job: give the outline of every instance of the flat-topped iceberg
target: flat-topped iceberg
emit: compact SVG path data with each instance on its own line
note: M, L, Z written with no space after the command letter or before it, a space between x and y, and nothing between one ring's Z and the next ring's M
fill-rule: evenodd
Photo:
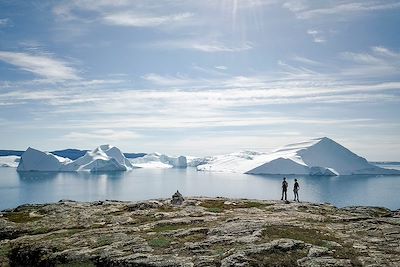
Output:
M288 175L292 174L311 175L325 176L342 175L367 174L400 174L400 171L396 170L383 168L370 164L366 159L359 156L327 137L323 137L303 142L288 145L271 153L262 153L247 151L212 157L205 164L197 166L197 169L201 171L211 171L234 172L253 174L283 174Z
M151 153L139 158L130 159L130 161L134 167L145 168L185 168L188 166L187 159L185 156L181 156L175 157L169 156L155 152L156 153Z
M125 171L134 168L130 162L117 147L106 145L102 145L91 151L86 152L84 156L78 158L72 161L72 160L60 157L47 152L43 152L29 147L22 155L17 168L17 171L88 171L96 172L105 171Z

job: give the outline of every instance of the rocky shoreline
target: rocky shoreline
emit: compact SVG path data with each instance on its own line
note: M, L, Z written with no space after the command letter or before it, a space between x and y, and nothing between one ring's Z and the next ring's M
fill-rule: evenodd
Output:
M232 266L400 266L400 212L382 208L368 207L359 207L337 208L329 204L297 203L286 204L281 201L270 201L220 198L190 197L185 200L182 205L172 205L169 199L152 200L140 202L102 201L87 203L64 200L53 204L25 205L0 213L0 266L219 266L223 267Z

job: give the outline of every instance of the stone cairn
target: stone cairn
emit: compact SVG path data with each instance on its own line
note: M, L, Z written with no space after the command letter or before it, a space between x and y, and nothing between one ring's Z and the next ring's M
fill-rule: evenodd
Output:
M181 205L183 203L184 199L181 193L177 190L172 196L171 204L176 205Z

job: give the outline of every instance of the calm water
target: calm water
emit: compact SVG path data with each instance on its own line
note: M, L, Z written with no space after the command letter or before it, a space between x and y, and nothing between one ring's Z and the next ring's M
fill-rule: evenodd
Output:
M148 169L138 169L128 172L100 174L82 173L17 173L15 168L0 168L0 210L7 208L12 208L25 203L40 203L55 202L61 199L69 199L83 201L89 201L110 199L123 200L141 200L165 197L170 197L178 188L184 195L199 196L218 196L263 199L280 199L280 188L282 176L267 176L221 173L198 172L193 169L166 169L162 170ZM300 200L316 202L328 202L340 207L354 205L383 206L392 209L400 209L400 176L352 176L330 177L318 177L296 176L300 183ZM290 189L295 177L288 177ZM289 189L288 195L292 200L293 192Z

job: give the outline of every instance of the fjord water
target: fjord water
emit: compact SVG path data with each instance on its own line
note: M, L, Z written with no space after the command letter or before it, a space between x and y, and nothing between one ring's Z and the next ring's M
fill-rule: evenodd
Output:
M217 196L239 198L266 199L280 199L280 190L282 176L252 175L229 173L200 172L192 168L184 169L137 169L126 172L94 173L84 172L32 172L18 173L15 168L0 168L0 210L11 208L27 203L41 203L56 202L62 199L67 199L81 201L90 201L110 199L115 200L141 200L170 197L177 189L185 195L196 196ZM339 207L356 205L379 206L386 207L394 210L400 208L400 199L398 195L400 191L400 176L357 175L353 176L323 177L298 176L288 176L289 187L288 196L289 201L293 198L292 186L295 177L300 181L300 200L320 203L327 202Z

